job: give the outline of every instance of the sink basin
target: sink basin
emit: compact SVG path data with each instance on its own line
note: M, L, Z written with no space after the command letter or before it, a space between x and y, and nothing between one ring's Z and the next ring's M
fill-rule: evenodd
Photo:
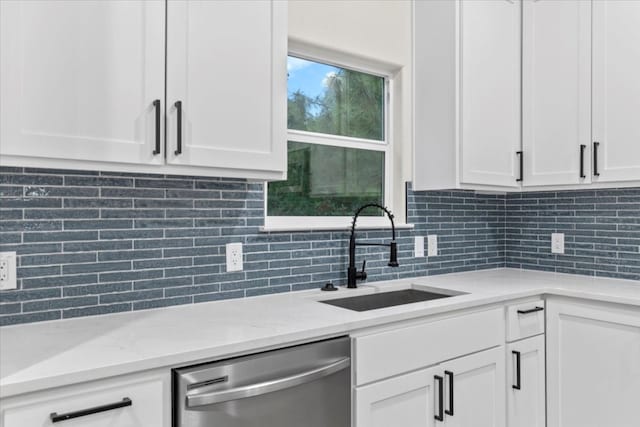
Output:
M436 292L414 289L403 290L370 294L318 301L323 303L359 312L400 305L451 297L459 294L451 294Z

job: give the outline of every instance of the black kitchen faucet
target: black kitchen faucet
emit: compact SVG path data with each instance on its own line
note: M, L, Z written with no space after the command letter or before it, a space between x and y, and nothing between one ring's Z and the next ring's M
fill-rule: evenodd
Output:
M368 277L365 271L366 260L363 261L362 270L358 272L355 267L355 252L356 246L386 246L390 247L390 258L388 266L393 267L398 267L397 254L397 246L395 234L394 216L387 208L376 203L370 203L364 205L357 209L353 218L349 246L349 264L347 272L347 288L357 288L357 280L364 280ZM379 208L385 212L391 223L392 233L392 240L388 243L378 243L356 242L355 233L356 222L358 217L363 210L370 207Z

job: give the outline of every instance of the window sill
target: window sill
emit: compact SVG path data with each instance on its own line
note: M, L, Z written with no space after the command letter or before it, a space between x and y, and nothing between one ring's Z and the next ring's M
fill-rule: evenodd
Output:
M311 225L289 225L287 226L263 226L259 228L260 232L268 233L289 232L298 232L305 231L309 232L318 231L349 231L351 227L350 226L328 225L319 225L315 226ZM355 226L357 230L379 230L391 229L390 224L383 225L364 224ZM414 224L403 224L395 224L395 230L406 229L414 229Z

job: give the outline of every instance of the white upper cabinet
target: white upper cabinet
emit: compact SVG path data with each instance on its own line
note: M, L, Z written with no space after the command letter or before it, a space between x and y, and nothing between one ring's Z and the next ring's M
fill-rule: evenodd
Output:
M640 185L640 36L640 0L433 0L414 2L413 76L414 80L414 163L413 190L430 190L457 188L517 191L522 190L544 190L615 186Z
M517 187L516 175L517 165L516 153L520 146L520 65L521 45L520 41L521 9L520 2L508 0L464 0L460 2L459 19L460 32L458 41L459 79L459 136L461 155L461 182L465 184L475 184L504 187Z
M0 1L0 108L2 125L0 129L0 153L5 161L7 155L28 158L77 160L145 164L162 164L163 152L154 153L156 142L162 151L162 120L164 104L154 106L154 100L162 101L164 94L164 46L165 42L164 3L160 1L133 0L129 1L4 1Z
M286 1L194 1L168 0L167 84L167 162L174 165L186 165L219 169L222 176L235 175L245 177L282 178L286 171L286 144L287 24Z
M607 182L640 181L640 1L614 0L593 0L593 102L594 182Z
M502 189L518 189L519 164L517 154L521 146L520 112L521 68L521 1L498 0L429 1L414 1L414 71L414 190L457 188Z
M590 182L591 112L591 1L523 0L523 55L522 86L524 174L523 186L535 186L578 184Z
M0 112L2 121L0 147L3 165L26 166L249 178L262 180L281 179L286 176L287 40L287 3L283 1L184 1L180 0L82 1L4 1L0 2L1 27Z

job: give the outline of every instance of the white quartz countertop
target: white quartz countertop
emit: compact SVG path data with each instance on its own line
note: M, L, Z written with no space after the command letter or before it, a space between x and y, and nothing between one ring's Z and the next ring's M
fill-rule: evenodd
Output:
M12 326L0 328L0 396L6 397L39 390L156 368L173 367L351 333L368 327L537 295L550 294L632 305L640 308L640 282L634 281L510 269L498 269L373 283L354 290L341 288L336 292L305 291L150 310ZM440 288L468 293L448 298L362 312L352 311L317 302L317 300L408 288L412 286Z

